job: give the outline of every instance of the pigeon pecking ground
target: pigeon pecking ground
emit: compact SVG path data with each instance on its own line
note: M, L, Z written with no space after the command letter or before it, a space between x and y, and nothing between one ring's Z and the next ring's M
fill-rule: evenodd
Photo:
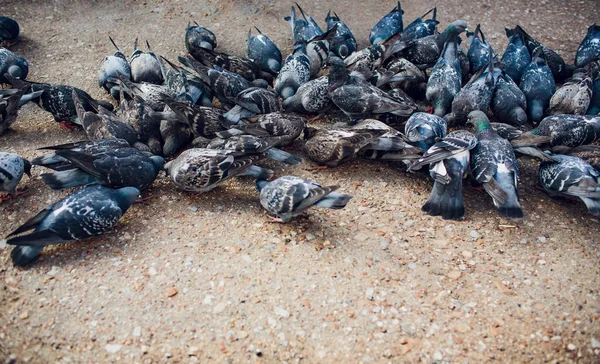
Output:
M463 221L449 222L422 213L420 209L428 197L432 181L402 172L392 164L353 160L333 170L307 171L307 164L292 166L271 163L279 176L291 174L317 180L323 185L341 185L340 190L354 196L345 210L312 209L307 217L283 225L270 223L251 180L230 180L207 194L198 195L177 190L161 172L144 205L134 205L111 233L76 244L46 248L44 256L26 271L12 267L7 249L0 256L0 357L9 362L61 362L252 361L381 362L502 361L597 361L600 353L600 305L598 283L600 276L599 221L587 213L582 203L553 199L536 189L537 167L521 158L521 202L527 216L518 222L499 217L486 193L464 185L466 215ZM244 56L248 29L254 25L276 42L286 56L292 49L291 32L283 17L289 13L290 2L258 1L35 2L4 0L0 12L19 20L22 39L11 48L31 63L29 79L68 84L82 88L96 98L109 99L95 82L102 58L113 50L109 34L129 56L136 36L149 41L158 53L172 60L185 51L183 36L188 20L195 20L218 34L220 51ZM571 62L588 26L596 21L597 3L591 0L574 2L534 1L487 2L450 0L437 5L441 25L462 17L471 24L482 23L494 49L505 49L504 26L519 24ZM84 131L67 132L36 106L28 105L22 109L13 131L0 138L0 150L31 158L41 155L35 148L85 139ZM300 3L321 24L330 7L352 28L360 48L366 47L370 28L395 5L393 1L372 3L334 0ZM68 193L45 188L37 168L32 179L24 178L19 187L28 186L28 195L0 205L0 236L5 236L30 216ZM405 19L413 19L434 6L433 1L402 1Z

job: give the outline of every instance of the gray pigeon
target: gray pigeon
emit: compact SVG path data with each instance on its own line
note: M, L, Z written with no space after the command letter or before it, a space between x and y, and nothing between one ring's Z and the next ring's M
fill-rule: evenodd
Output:
M189 126L176 121L166 120L161 120L160 125L160 132L163 142L162 147L163 155L166 157L171 157L184 148L191 142L194 136Z
M227 150L234 152L239 152L245 154L266 154L267 158L285 163L294 165L299 164L302 160L299 158L277 148L273 147L279 144L279 139L282 137L269 137L263 138L251 135L234 135L225 139L217 137L211 140L205 145L193 145L196 147L205 147L210 149Z
M581 115L586 114L592 98L592 78L588 70L580 68L574 71L573 77L565 82L560 88L558 88L549 101L548 113L552 115L555 114L577 114Z
M271 182L264 180L257 180L256 184L257 188L260 192L260 203L268 212L278 217L276 221L284 223L301 214L309 208L315 206L332 209L343 209L352 197L352 196L335 192L340 186L329 186L323 187L314 181L294 176L283 176Z
M550 137L550 142L552 146L562 145L570 147L574 147L593 143L600 138L600 115L554 115L544 118L536 128L528 132L530 134Z
M293 96L301 85L309 81L310 77L310 60L306 54L306 43L300 43L295 45L293 53L287 57L275 81L274 86L275 92L285 100L286 99Z
M14 264L18 266L23 266L32 262L46 245L60 244L74 240L80 240L96 235L100 235L112 229L118 222L121 217L139 197L140 191L133 187L127 187L115 190L100 186L90 186L75 192L47 207L22 225L10 234L6 244L17 245L11 252L11 257ZM35 228L32 233L15 237L14 236Z
M148 52L144 52L140 49L137 48L137 37L134 43L134 51L130 57L131 77L133 82L138 83L145 82L160 85L164 83L164 69L160 60L152 51L149 43L146 41Z
M254 61L259 66L262 71L270 73L274 75L278 74L281 68L282 62L282 55L279 49L272 40L262 33L259 29L255 27L259 34L255 35L251 35L251 29L248 33L248 58Z
M217 185L230 178L238 176L249 176L259 179L270 179L273 175L273 171L253 165L257 162L265 158L264 154L259 154L245 155L239 152L233 152L225 150L219 150L200 148L187 149L174 160L169 162L165 165L165 169L172 179L176 186L186 191L203 193L214 189Z
M471 154L471 167L472 173L477 182L481 183L486 192L492 197L495 206L501 216L512 218L519 218L525 216L518 200L517 180L519 175L518 165L511 144L506 140L502 138L493 130L487 117L482 111L472 111L468 117L468 123L474 124L478 142Z
M235 99L236 106L223 115L227 119L232 123L238 123L240 119L250 117L259 114L267 114L275 112L282 111L281 102L278 96L274 93L266 89L257 87L253 87L240 92Z
M421 112L412 114L406 123L405 128L405 134L410 142L426 151L435 144L438 139L442 139L446 136L447 130L447 125L445 120L438 116Z
M68 150L89 156L93 156L102 155L115 149L125 148L130 147L129 143L122 139L101 139L99 140L88 140L65 144L39 148L39 150L45 150L58 151L63 149ZM37 157L31 160L31 164L45 167L57 171L78 168L68 160L53 152L54 153Z
M533 53L531 62L524 71L519 86L526 97L527 101L527 111L529 119L536 124L541 121L548 106L551 98L555 91L555 81L551 70L542 54L542 48L540 47Z
M427 82L426 97L429 102L433 107L435 116L444 117L450 110L455 96L461 91L462 72L457 55L458 45L455 40L454 36L445 43L444 48L438 60L434 66L429 78Z
M22 57L13 52L12 52L5 48L0 47L0 84L5 83L12 83L3 75L8 74L14 78L18 79L25 80L28 74L29 68L28 62Z
M575 59L575 67L582 67L595 60L596 59L600 59L600 26L595 24L594 24L589 27L586 35L579 47Z
M581 159L573 156L553 155L556 162L543 162L540 167L539 173L540 179L540 183L550 196L567 196L581 199L585 204L589 213L595 216L600 216L600 172Z
M42 91L33 92L25 95L26 88L20 89L4 89L0 90L0 136L16 121L19 108L24 104L37 98L42 94Z
M187 51L193 56L199 51L203 49L214 50L217 46L217 42L215 34L210 30L204 27L200 26L194 21L195 26L191 26L189 23L186 29L185 38L185 43Z
M31 177L30 170L31 172L31 166L30 162L18 155L13 153L0 152L0 192L7 192L9 195L0 198L0 202L12 198L8 196L18 194L16 187L22 178L24 173Z
M548 136L535 135L530 133L526 133L508 124L500 123L490 123L494 131L501 137L509 141L513 147L514 152L518 154L525 155L543 160L547 160L552 161L552 157L548 154L543 152L539 147L545 147L550 144L551 138Z
M503 71L497 79L491 102L490 107L494 115L500 122L520 126L524 125L527 121L527 101L525 96L516 83L505 73Z
M550 149L551 153L570 156L577 157L583 160L594 168L598 171L600 171L600 145L584 145L582 146L573 147L559 146L555 146Z
M111 37L108 37L116 49L116 52L112 55L107 55L104 59L99 72L98 81L98 85L106 90L111 96L117 100L120 98L119 85L120 84L109 81L109 78L118 78L119 74L128 79L131 79L131 68L124 53L120 50Z
M432 216L440 216L446 220L458 220L464 216L464 203L462 193L462 180L469 167L470 159L470 152L478 143L476 136L465 130L456 130L430 147L420 159L409 167L409 171L417 170L425 165L430 164L430 174L433 179L434 183L429 199L421 209Z

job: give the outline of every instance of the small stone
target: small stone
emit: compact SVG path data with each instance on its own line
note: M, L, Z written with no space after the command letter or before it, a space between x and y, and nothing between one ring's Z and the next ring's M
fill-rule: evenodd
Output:
M547 237L541 236L540 236L537 238L540 243L545 243L547 239L545 238Z
M408 340L404 337L402 337L399 341L401 345L404 345L408 343Z
M199 210L198 206L192 206L188 207L189 209L190 210L193 212L197 212Z
M133 331L133 336L139 337L140 335L141 337L141 327L137 326L139 327L135 327Z
M547 262L544 260L541 259L536 262L540 265L546 265Z
M373 300L374 296L374 289L372 288L368 288L366 291L366 296L368 300Z
M122 347L122 345L114 344L107 344L105 347L106 351L107 351L112 354L114 354L120 351Z
M171 288L168 288L166 293L167 295L167 297L172 297L178 294L178 290L174 287L169 287Z
M253 260L248 254L244 254L242 257L243 260L248 263L252 263L253 261Z
M463 251L462 254L465 259L469 259L473 257L473 254L469 251Z
M47 275L54 276L55 276L62 270L56 266L52 266L51 270L47 273Z
M460 264L459 267L459 268L461 271L465 271L467 268L468 267L464 264Z
M455 280L461 277L461 272L459 271L452 271L447 274L448 279L449 278Z
M315 239L316 238L314 234L308 233L306 235L306 239L309 241L311 241Z
M199 348L196 346L191 346L188 350L188 351L187 355L190 356L195 356L198 351L199 351Z
M382 249L384 250L388 248L389 244L385 239L382 239L380 243Z
M597 349L595 348L600 348L600 341L594 337L593 338L592 336L591 341L592 348Z
M218 314L224 311L226 307L226 304L223 302L221 302L214 307L213 312L214 314Z
M20 319L27 319L28 317L28 311L23 311L25 312L22 312L19 316Z
M417 268L417 264L413 262L412 262L408 264L408 268L415 270Z
M149 275L153 276L157 274L157 272L155 268L151 267L148 272Z
M290 315L290 313L286 310L280 307L276 307L275 310L274 310L277 315L284 318L288 318Z
M436 351L433 355L433 359L437 361L441 361L443 359L443 355L438 351Z
M237 335L238 338L241 339L247 338L249 334L248 333L248 332L241 330L240 330Z
M470 233L470 235L471 237L476 239L479 238L480 234L475 230L471 230Z
M568 351L572 351L576 350L576 346L574 344L570 343L567 345L567 349Z

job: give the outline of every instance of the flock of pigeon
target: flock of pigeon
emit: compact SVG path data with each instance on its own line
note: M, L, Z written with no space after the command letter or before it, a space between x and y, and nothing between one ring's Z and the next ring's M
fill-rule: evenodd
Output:
M19 108L30 101L37 104L67 128L82 127L89 140L44 148L47 154L28 161L13 153L0 153L0 190L18 195L16 187L24 173L29 174L32 164L49 170L40 177L52 190L85 186L49 206L11 233L7 243L16 246L10 254L15 265L30 264L45 246L82 239L109 231L163 169L177 187L189 192L207 192L231 177L247 176L255 177L261 205L283 223L314 206L343 209L352 197L336 192L339 186L321 186L317 182L289 175L272 180L275 172L256 164L266 158L289 164L299 164L303 160L285 150L301 135L303 154L327 169L357 157L398 163L414 174L426 167L435 183L423 211L447 219L463 218L462 180L469 172L490 196L500 215L512 218L523 217L517 186L519 171L515 153L541 159L539 183L549 194L579 198L593 215L600 215L600 146L590 145L600 137L600 26L591 25L577 52L574 65L567 64L556 52L532 38L523 28L505 29L509 44L500 60L486 39L480 24L470 33L466 21L458 20L437 32L436 8L405 26L400 2L371 29L368 48L358 49L354 34L335 12L326 14L326 31L297 4L285 19L292 26L294 52L284 59L276 44L258 30L248 32L248 58L217 52L217 36L206 27L188 24L184 37L188 54L178 58L179 65L155 54L147 41L145 52L135 44L129 60L111 38L116 51L103 59L97 83L119 103L117 108L73 86L27 81L28 61L5 48L0 48L0 83L12 85L0 91L0 135L16 121ZM0 16L0 41L8 46L18 40L19 26L13 19ZM345 121L320 130L308 125L311 121L338 112ZM463 31L468 38L468 51L461 47ZM536 127L526 133L520 129L529 122ZM463 127L469 123L474 127L474 134ZM318 115L310 120L300 115ZM499 123L489 122L491 114Z

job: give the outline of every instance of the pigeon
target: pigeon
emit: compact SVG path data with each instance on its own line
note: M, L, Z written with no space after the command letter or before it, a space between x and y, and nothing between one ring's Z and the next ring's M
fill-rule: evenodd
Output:
M325 19L327 26L327 30L329 31L337 25L335 33L333 37L329 39L330 49L334 55L342 59L344 59L357 50L357 43L353 34L349 28L340 18L335 12L331 16L331 11L329 11Z
M387 46L386 44L380 44L378 45L373 45L355 52L348 56L344 61L345 65L349 70L361 72L370 71L375 71L381 67Z
M592 97L590 101L590 104L586 113L588 115L596 115L600 114L600 75L594 79L592 86Z
M575 147L590 144L600 139L600 115L554 115L544 118L536 128L528 132L530 134L550 137L550 142L552 146L562 145L569 147Z
M137 139L148 147L153 154L162 155L162 144L160 132L160 120L153 118L149 115L154 112L138 95L133 99L129 100L124 97L120 97L121 101L119 107L116 112L116 116L132 127L136 133Z
M492 53L488 54L489 60L488 67L482 69L471 78L471 79L454 98L451 108L452 112L445 116L449 125L458 125L463 124L466 120L468 115L471 111L478 110L486 112L491 104L494 88L501 71L494 69L493 64Z
M457 53L458 45L453 37L446 42L443 50L431 73L427 82L426 97L430 104L433 105L433 111L436 116L443 117L450 111L454 97L459 93L461 89L462 71L460 67L460 63L457 58Z
M328 92L328 76L321 76L321 77L311 80L303 84L299 87L294 95L284 100L283 105L285 111L289 112L306 113L310 114L315 113L319 114L322 113L331 107L332 102Z
M555 91L555 81L552 72L542 54L542 48L538 48L532 57L532 61L525 70L520 81L519 86L525 95L527 100L527 111L528 117L532 122L537 123L541 121L548 106L551 98Z
M0 90L0 135L4 134L9 127L16 121L19 108L26 103L38 98L42 93L42 91L33 92L25 95L26 88L20 89L6 89Z
M274 113L259 115L252 120L252 118L246 121L252 121L245 125L236 125L227 130L216 133L219 138L228 138L234 135L251 135L268 138L274 138L279 142L275 145L279 147L289 145L303 133L307 122L305 118L300 116L278 112Z
M205 49L201 49L196 52L194 59L206 67L213 68L216 66L225 70L239 75L249 81L261 80L262 76L259 65L252 60L252 59L240 57ZM271 78L270 73L267 73L269 78Z
M255 87L240 92L235 99L236 106L223 115L226 118L233 123L238 123L240 119L249 117L258 114L267 114L283 110L282 109L280 99L276 94L266 89Z
M265 158L265 154L257 154L245 155L242 153L223 150L219 150L200 148L193 148L185 151L172 161L168 162L164 167L177 187L190 192L207 192L213 189L219 184L228 179L237 176L249 176L259 179L270 179L273 175L273 171L253 165L257 162Z
M219 67L209 68L190 58L178 57L179 61L186 66L191 68L198 73L201 79L208 85L210 85L212 92L222 105L228 107L233 107L235 103L235 97L241 92L247 89L259 85L256 83L252 83L236 73L230 72Z
M517 24L516 30L521 36L525 43L533 59L537 48L541 47L541 52L556 81L562 81L571 76L573 68L567 65L560 55L553 50L543 45L534 39L521 27Z
M408 165L410 161L420 157L423 150L408 143L408 138L403 135L397 130L376 119L366 119L346 130L350 131L374 133L384 133L365 146L360 149L357 155L365 159L392 161L401 161Z
M183 102L178 102L164 95L164 100L171 110L173 114L161 119L176 121L188 126L191 130L194 136L199 136L210 139L216 137L218 132L225 130L232 125L224 116L224 111L220 109L208 107L198 106Z
M430 164L430 174L434 182L432 190L427 202L423 205L422 210L432 216L440 216L445 220L460 220L464 215L465 211L462 190L462 181L470 162L470 151L476 147L478 141L476 136L465 130L458 130L451 133L431 146L420 159L409 167L409 171L419 170L424 165Z
M193 145L196 147L205 147L210 149L225 150L236 152L240 152L246 155L251 154L261 154L265 153L267 158L289 164L293 165L301 163L301 159L277 148L273 146L279 144L279 137L269 137L263 138L251 135L235 135L225 139L218 137L211 140L205 145Z
M72 149L56 149L55 154L69 161L74 168L50 173L45 173L40 176L48 186L55 190L94 184L98 184L111 188L134 187L141 191L145 190L154 182L164 163L164 159L147 152L143 152L128 146L123 148L112 149L101 154L97 153L93 155L82 153Z
M31 179L31 163L17 154L12 153L0 152L0 191L8 193L10 195L17 195L17 190L16 188L23 176L23 174L27 174ZM10 197L2 197L0 201L10 199Z
M347 130L338 130L334 129L328 130L318 130L307 126L304 133L304 139L303 150L310 159L321 165L325 165L329 167L335 167L344 162L355 157L362 148L376 141L380 136L384 135L387 131L379 130L369 131L357 130L359 131Z
M176 98L181 101L186 101L190 103L209 107L213 106L212 102L213 96L209 86L205 84L201 78L185 69L174 64L167 59L161 56L162 59L170 65L171 69L166 71L165 78L165 84L173 93L177 94ZM182 98L181 91L185 92L185 96Z
M5 16L0 16L0 44L7 44L14 43L18 37L20 32L19 24L13 19L9 17Z
M458 45L457 52L457 58L460 64L462 77L462 85L466 84L469 80L470 69L470 65L469 60L467 54L462 48L461 46L462 42L462 38L458 37L456 39Z
M112 150L130 147L129 143L122 139L116 139L87 140L47 147L39 148L39 150L50 150L52 151L67 150L92 157L102 155ZM57 171L67 170L77 168L76 166L67 159L62 157L55 152L52 153L31 159L31 164L45 167Z
M584 67L589 63L595 60L600 58L600 26L594 24L589 27L586 35L579 47L576 54L574 63L576 67Z
M439 23L437 19L437 8L433 8L406 26L402 32L401 40L406 41L412 40L425 37L431 35L435 34L436 28ZM432 18L424 21L423 18L433 11Z
M78 117L86 133L87 137L91 140L118 138L126 140L132 146L140 147L135 130L128 124L109 111L98 105L98 110L95 112L85 110L82 102L77 92L73 89L72 98Z
M508 140L511 144L515 153L518 154L525 155L542 160L552 160L552 157L548 154L543 152L539 147L545 147L550 144L551 138L548 136L542 136L525 133L511 125L503 123L490 123L494 131L502 138Z
M337 31L337 25L333 26L335 27L323 34L315 37L306 45L306 54L309 59L310 71L310 77L316 77L326 63L328 59L330 50L329 49L329 43L328 38Z
M310 40L319 35L323 34L323 32L313 19L311 17L312 22L307 19L303 11L301 10L303 18L298 18L296 14L295 7L291 6L291 15L283 18L290 24L292 31L295 46L302 43L307 44ZM300 8L296 2L296 5Z
M519 218L525 216L518 200L517 180L519 175L518 165L511 144L506 140L500 137L492 128L487 117L484 112L478 110L470 112L467 122L474 125L478 142L476 146L471 153L471 169L474 177L492 198L495 206L501 216L512 218Z
M450 24L442 33L436 34L413 40L397 42L386 51L386 58L390 58L387 55L393 55L405 58L422 69L428 68L434 65L438 59L444 47L444 44L451 38L458 35L467 29L467 23L463 20L457 20Z
M393 88L400 88L411 96L422 98L426 95L427 79L425 74L415 65L409 61L403 58L397 58L388 63L385 73L391 76L389 80L390 86Z
M28 74L29 69L29 65L27 61L22 57L12 52L5 48L0 47L0 83L11 83L5 74L8 74L14 78L18 79L25 80Z
M485 38L484 34L481 30L480 24L478 24L472 37L467 54L469 59L470 69L471 74L475 74L481 69L488 65L490 52L494 58L494 52L489 43Z
M400 1L398 1L397 6L393 9L381 19L377 22L370 32L369 40L372 45L377 45L391 37L403 31L403 21L402 17L404 12L401 7Z
M438 139L442 139L446 136L447 130L446 120L438 116L422 112L418 112L411 115L411 116L406 123L405 128L405 134L410 142L426 151L435 144Z
M261 180L256 181L257 188L260 193L260 204L270 213L277 216L276 221L284 223L295 217L300 215L312 206L317 206L332 209L343 209L350 200L352 196L335 192L340 186L329 186L323 187L314 181L294 176L283 176L273 181Z
M146 105L155 111L164 111L165 106L161 96L165 95L175 98L179 96L167 86L154 84L145 82L137 83L131 81L120 75L119 74L118 79L109 79L117 82L121 81L124 87L123 88L124 92L131 98L138 97L145 102Z
M198 25L196 22L194 22L195 26L188 24L185 35L185 43L187 51L194 57L197 51L203 49L214 50L217 46L217 42L216 37L214 33L208 29Z
M131 79L131 69L130 65L127 61L125 54L120 50L111 37L108 37L116 49L116 51L113 55L109 55L105 57L100 69L98 79L98 83L99 87L104 88L114 99L119 100L120 95L118 83L109 82L109 78L118 78L118 74L120 74L127 79Z
M121 217L139 197L140 191L133 187L126 187L119 189L112 189L97 185L83 188L52 204L27 221L9 235L8 244L17 246L11 251L11 259L16 266L23 266L32 262L46 245L60 244L74 240L80 240L96 235L100 235L112 229L118 222ZM29 234L16 236L32 229L36 229Z
M301 85L309 81L310 77L310 60L306 53L306 43L299 43L295 45L293 53L287 57L275 81L274 86L275 92L285 100L288 98L293 96Z
M164 157L171 157L184 148L193 140L193 134L189 126L176 121L166 120L161 120L160 125L160 134L163 141L162 149Z
M328 78L328 87L329 95L333 103L345 113L350 119L352 124L357 119L361 119L373 114L389 113L404 117L409 117L416 109L413 102L406 102L393 98L378 88L361 79L351 76L347 71L345 67L344 61L336 57L331 57Z
M514 29L505 28L505 31L508 38L508 44L501 60L501 68L515 83L519 83L524 72L527 67L531 62L531 56L520 33Z
M248 33L248 44L247 48L248 58L252 60L256 64L257 64L261 71L269 73L273 75L277 75L281 69L282 63L282 55L279 49L272 40L262 33L259 29L255 27L259 34L255 35L251 35L251 29Z
M553 154L557 154L569 156L577 157L583 160L594 168L598 171L600 171L600 146L596 145L585 145L574 147L569 147L560 145L558 146L553 146L550 150Z
M491 102L490 107L494 115L500 122L520 126L524 125L527 121L527 100L524 94L518 86L509 75L504 72L503 71L497 79Z
M589 107L592 96L592 77L588 71L582 68L575 70L572 78L568 80L559 88L554 93L549 102L548 114L577 114L581 115L585 114Z
M131 77L132 81L136 83L146 82L158 85L162 85L164 82L164 71L163 66L160 60L152 51L149 42L145 41L149 52L144 52L140 49L137 48L137 37L134 43L134 51L130 57Z
M539 172L540 184L550 196L565 196L579 198L586 206L590 214L594 216L600 216L600 172L595 169L583 160L577 157L560 155L552 155L556 162L542 162Z
M78 88L67 85L39 83L16 79L9 75L4 74L13 87L21 89L25 88L34 93L41 91L42 93L32 101L38 104L44 110L51 113L56 121L62 123L67 122L82 125L82 121L78 118L78 114L72 94L77 94L83 108L86 112L95 110L98 105L112 112L114 108L111 103L101 100L95 100L86 92Z

